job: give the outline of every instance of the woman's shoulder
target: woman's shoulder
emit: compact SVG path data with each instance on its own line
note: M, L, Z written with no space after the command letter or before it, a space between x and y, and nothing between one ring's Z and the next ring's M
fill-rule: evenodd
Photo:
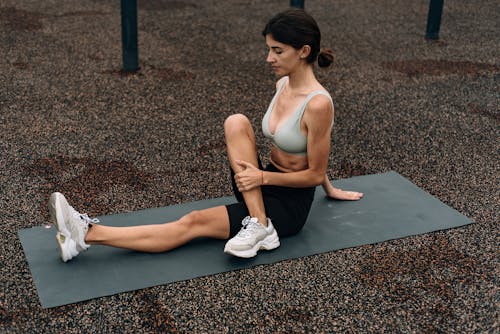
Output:
M332 109L333 111L333 103L331 98L328 92L326 91L319 91L311 97L307 105L307 109L312 110L316 110L318 111Z
M332 100L330 94L325 90L317 90L315 94L311 97L307 104L306 109L305 117L312 120L329 123L333 118L334 112L334 108Z
M308 109L315 110L319 110L332 109L333 111L333 100L331 96L328 91L323 88L322 89L318 89L314 91L309 94L309 100L307 106Z

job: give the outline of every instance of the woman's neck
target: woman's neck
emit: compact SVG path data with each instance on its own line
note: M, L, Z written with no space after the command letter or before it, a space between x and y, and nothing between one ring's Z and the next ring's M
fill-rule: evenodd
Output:
M310 89L318 84L313 71L313 66L308 65L298 67L294 72L289 73L288 86L290 90L299 92L302 91L309 91Z

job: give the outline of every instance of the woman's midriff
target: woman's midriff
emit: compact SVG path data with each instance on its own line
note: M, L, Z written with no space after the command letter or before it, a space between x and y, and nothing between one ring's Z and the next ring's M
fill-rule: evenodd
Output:
M271 144L271 156L270 160L278 169L284 172L294 172L304 170L308 168L307 155L298 155L287 153L281 150L275 146Z

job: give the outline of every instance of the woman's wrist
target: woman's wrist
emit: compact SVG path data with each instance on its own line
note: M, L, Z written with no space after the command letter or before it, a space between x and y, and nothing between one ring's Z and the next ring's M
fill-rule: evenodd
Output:
M330 192L335 189L334 188L330 182L328 178L323 182L322 186L326 193L330 193Z
M262 185L269 185L270 179L269 181L270 173L271 172L266 171L262 171Z

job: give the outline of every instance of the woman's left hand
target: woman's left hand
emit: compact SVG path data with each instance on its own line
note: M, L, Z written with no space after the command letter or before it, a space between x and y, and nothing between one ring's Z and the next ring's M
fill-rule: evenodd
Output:
M262 185L263 183L263 171L259 169L252 164L248 162L240 160L236 160L235 163L244 168L244 170L240 172L235 174L234 178L239 191L242 192L251 190Z
M327 197L333 199L347 201L356 201L361 199L364 195L364 194L359 192L353 191L346 191L338 188L334 188L333 186L326 189L325 189Z

